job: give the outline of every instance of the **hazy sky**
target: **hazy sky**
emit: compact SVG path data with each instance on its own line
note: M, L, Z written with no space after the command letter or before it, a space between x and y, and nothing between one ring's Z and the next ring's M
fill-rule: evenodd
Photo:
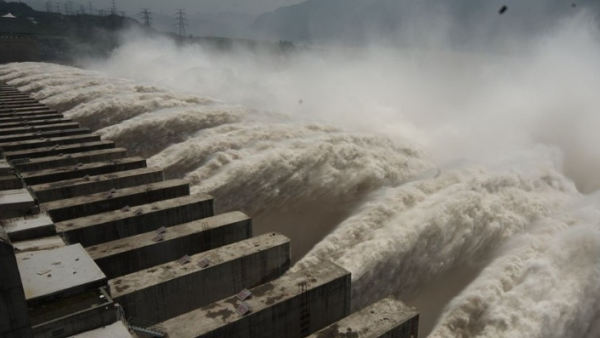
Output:
M231 11L243 13L258 14L276 9L276 8L302 2L302 0L171 0L167 1L163 0L116 0L117 7L121 11L125 11L129 14L140 12L142 8L149 8L154 12L167 14L171 14L180 8L185 9L190 13L199 12L218 12ZM108 9L111 5L111 0L73 0L74 8L78 8L82 3L87 7L90 1L95 9ZM24 0L23 2L28 3L37 8L45 6L46 0ZM58 2L64 2L67 0L58 0ZM56 3L56 0L51 1Z

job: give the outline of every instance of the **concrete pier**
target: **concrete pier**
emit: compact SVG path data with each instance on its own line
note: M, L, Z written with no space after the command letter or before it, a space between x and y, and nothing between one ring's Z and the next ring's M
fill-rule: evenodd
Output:
M72 219L120 209L127 206L131 207L186 195L189 195L189 184L184 180L171 180L140 186L122 189L84 196L50 202L41 205L41 209L47 212L55 222L60 222Z
M19 217L33 213L36 206L34 199L26 189L16 189L14 190L8 190L0 191L0 219Z
M31 159L27 162L14 164L15 169L22 173L25 172L37 171L80 164L84 164L123 158L127 156L127 150L124 148L112 148L114 149L109 149L89 151L58 156L53 156Z
M80 243L85 247L91 246L156 230L162 226L169 227L213 216L213 196L202 194L195 194L138 206L127 211L119 210L76 219L55 224L57 232L61 233L71 243Z
M61 299L107 285L106 277L89 257L86 251L80 245L76 244L56 249L22 253L16 255L20 275L23 282L27 303L30 308L38 307L44 303Z
M137 169L146 167L146 160L140 157L127 157L129 158L117 159L108 161L98 162L72 166L56 168L31 172L21 173L21 177L27 185L35 185L66 180L90 176L94 176L129 170Z
M0 136L0 144L4 143L21 141L45 138L62 137L76 135L89 134L90 130L87 128L73 128L69 129L65 129L42 131L36 132L32 132L21 134L17 134L2 136Z
M29 107L9 108L4 108L0 107L0 115L4 114L5 115L13 115L23 113L28 113L42 111L49 111L56 112L56 110L51 109L48 107L44 105L38 105Z
M55 114L59 113L55 110L48 109L47 107L39 107L41 108L21 109L11 109L4 111L3 115L0 115L1 118L16 117L26 117L39 115L50 114Z
M5 125L5 124L14 122L23 123L30 120L54 119L60 119L65 117L61 114L55 113L41 112L41 113L28 116L16 116L4 117L0 117L0 124Z
M288 238L279 234L270 233L212 250L204 253L191 256L189 262L184 264L174 261L108 281L113 299L120 304L130 316L154 322L161 322L197 309L223 298L236 294L246 288L251 288L278 278L290 267L290 244ZM211 264L204 268L197 265L206 258Z
M189 338L241 337L248 338L299 338L307 336L348 315L350 310L350 273L330 262L323 263L302 271L287 274L276 280L251 289L251 296L243 302L247 307L241 307L242 303L235 295L161 323L170 337Z
M42 119L32 120L20 121L16 122L4 123L1 125L3 130L5 130L30 126L38 126L51 124L55 124L68 123L73 122L71 119L62 117L63 118L49 119Z
M11 241L23 241L56 235L56 233L53 221L46 215L40 214L35 217L23 219L18 219L5 223L4 227Z
M182 338L198 337L291 338L311 336L315 338L350 336L357 338L384 337L417 337L419 313L390 297L346 318L350 309L350 273L335 264L326 261L302 271L284 274L291 262L290 239L274 232L252 238L252 220L243 213L234 211L214 216L212 197L204 194L190 195L190 187L185 180L165 181L161 168L148 168L145 159L138 157L126 158L126 150L109 141L102 141L83 126L0 81L0 276L0 312L10 314L0 317L0 337L64 338L81 335L91 337L168 336ZM15 276L23 283L14 284Z
M41 139L4 143L0 143L0 148L5 152L9 152L13 151L30 149L53 146L59 144L57 145L75 144L89 142L93 142L100 141L100 136L92 134L82 134L84 135L67 136L63 137L49 138L41 138Z
M29 96L27 94L18 92L11 92L9 93L0 93L0 102L9 102L15 100L19 100L27 98L29 98Z
M78 334L73 338L103 338L107 337L114 338L133 338L132 334L130 333L128 328L120 320L112 324L100 327L96 329ZM136 335L136 338L140 337Z
M35 196L39 203L43 203L63 199L109 191L112 189L120 189L164 181L162 169L155 167L151 167L112 173L103 175L91 176L37 185L27 187Z
M308 338L344 337L367 338L380 338L409 337L418 338L418 329L419 313L416 308L408 306L393 297L388 297L377 302L309 336Z
M114 302L108 293L102 288L97 288L74 296L35 308L30 310L30 315L33 326L33 331L35 338L44 338L67 337L80 337L80 334L90 330L114 325L117 321L117 308ZM112 336L101 336L106 337L114 338Z
M60 145L56 145L49 147L44 147L32 149L16 151L9 151L4 153L4 155L7 160L11 160L23 158L35 158L53 156L64 154L69 154L90 151L115 148L114 142L110 141L96 141L94 142L89 142L76 144Z
M36 126L22 126L14 128L4 128L0 129L0 135L12 135L30 133L34 133L47 131L58 130L75 129L80 127L78 123L72 122L64 123L51 124Z
M19 99L4 101L5 100L0 100L0 107L7 108L7 107L11 107L15 105L26 104L41 104L40 102L32 98L17 98Z
M7 338L33 338L27 304L25 300L24 290L14 252L14 248L2 226L0 226L0 270L2 273L0 280L0 307L2 314L0 317L0 337Z
M14 113L25 112L30 112L44 110L51 110L46 106L39 103L34 103L30 102L24 103L17 101L12 101L16 103L12 104L2 105L0 107L0 116L10 115Z
M0 176L0 191L5 190L12 190L24 188L22 182L20 178L13 174L8 174L10 175L4 175Z
M250 238L252 231L251 222L249 217L240 212L233 212L215 216L192 222L170 227L160 234L154 231L100 244L86 248L89 254L103 271L109 279L118 277L161 264L176 260L186 255L192 255Z
M19 99L21 100L10 101L0 105L0 109L3 111L0 114L11 114L9 113L13 111L13 109L20 108L27 108L25 107L36 108L43 107L47 108L46 106L38 102L32 101L28 101L23 99Z
M25 98L17 99L20 100L28 100L32 102L40 103L39 101L31 97L24 93L21 93L17 91L18 92L11 92L17 94L21 94L25 96ZM7 100L3 98L2 93L5 93L2 91L0 91L0 105L4 104L8 104L14 101L15 100Z

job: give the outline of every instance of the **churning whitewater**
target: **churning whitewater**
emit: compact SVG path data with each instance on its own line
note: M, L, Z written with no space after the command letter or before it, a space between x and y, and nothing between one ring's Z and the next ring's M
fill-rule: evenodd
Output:
M129 154L147 157L150 165L163 167L168 178L187 178L195 191L214 195L220 212L240 209L254 218L256 232L277 231L293 239L295 270L326 259L334 261L352 273L354 311L391 294L421 309L421 337L596 337L600 336L600 197L594 192L598 181L575 170L584 164L600 173L594 135L589 138L562 117L577 116L587 125L599 122L592 112L600 108L599 99L587 92L565 91L566 100L550 81L548 73L561 54L580 63L569 71L573 85L598 88L598 67L586 68L600 54L597 42L584 32L570 42L590 44L585 55L565 52L563 41L546 40L538 51L530 53L528 67L513 60L502 60L518 79L487 74L488 78L475 77L460 84L472 94L453 100L433 92L410 92L401 111L420 109L389 121L392 91L369 92L369 81L332 91L353 97L352 106L306 89L301 95L315 100L306 104L323 116L288 114L286 105L265 107L248 104L266 98L255 95L241 104L226 103L242 96L202 96L203 87L183 89L165 77L135 74L135 67L150 67L149 63L130 66L129 79L118 78L121 61L133 58L141 47L150 50L152 41L134 41L120 48L107 63L89 70L50 64L28 63L0 66L0 79L129 150ZM401 87L408 88L412 82L423 89L430 82L440 86L441 78L401 68L398 73L410 74ZM264 74L264 81L283 91L297 73ZM175 65L177 47L169 46L159 60L189 70L191 59ZM311 70L325 75L319 67L304 63L300 74ZM359 102L360 121L355 123L351 107ZM546 115L546 111L566 109L573 115ZM573 152L573 139L588 147ZM445 110L449 115L432 115L431 110ZM570 130L555 133L557 123ZM340 118L339 111L347 110L346 121ZM184 55L204 52L186 49ZM570 25L565 31L579 32ZM322 82L332 81L322 74ZM548 119L547 129L540 124ZM274 81L278 75L287 80Z

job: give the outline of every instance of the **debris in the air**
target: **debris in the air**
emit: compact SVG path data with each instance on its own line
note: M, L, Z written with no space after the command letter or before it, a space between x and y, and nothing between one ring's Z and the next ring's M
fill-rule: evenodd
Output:
M499 11L500 16L501 15L505 13L507 11L508 7L505 5L501 7Z

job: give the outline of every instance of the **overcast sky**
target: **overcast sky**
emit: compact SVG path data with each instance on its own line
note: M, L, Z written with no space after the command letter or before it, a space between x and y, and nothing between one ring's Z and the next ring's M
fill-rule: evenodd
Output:
M279 7L290 5L301 2L303 0L167 0L116 0L117 7L121 11L125 11L130 15L140 12L142 8L150 8L151 11L159 13L172 14L179 8L184 9L189 13L200 12L219 12L232 11L241 13L258 14L273 10ZM72 0L74 4L73 8L78 8L82 3L87 7L90 1L95 9L108 9L111 5L111 0ZM27 3L39 9L44 8L46 0L22 0ZM68 0L50 0L53 2L65 2Z

